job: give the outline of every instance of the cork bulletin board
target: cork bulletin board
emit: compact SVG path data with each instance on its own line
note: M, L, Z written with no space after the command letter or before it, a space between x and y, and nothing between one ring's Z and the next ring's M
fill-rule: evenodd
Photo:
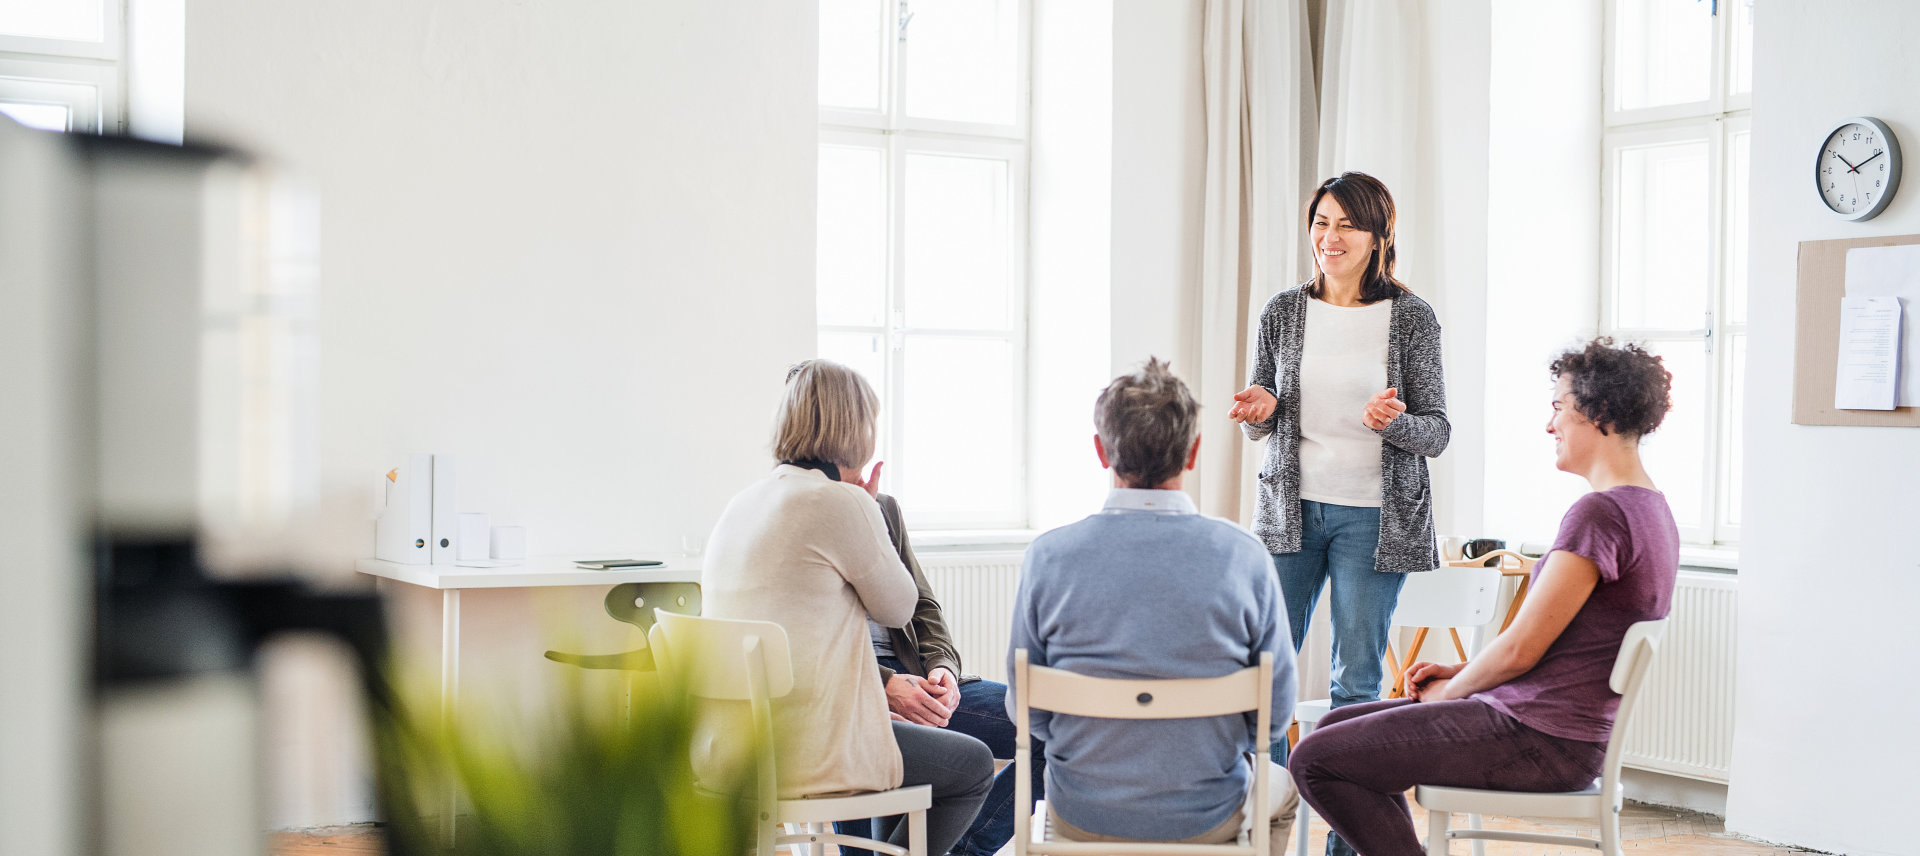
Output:
M1798 266L1792 423L1803 425L1840 426L1920 427L1920 407L1900 407L1890 411L1834 409L1836 370L1839 353L1841 299L1846 293L1846 258L1848 249L1920 244L1920 234L1866 238L1800 242L1798 253ZM1903 370L1920 366L1920 354L1902 354Z

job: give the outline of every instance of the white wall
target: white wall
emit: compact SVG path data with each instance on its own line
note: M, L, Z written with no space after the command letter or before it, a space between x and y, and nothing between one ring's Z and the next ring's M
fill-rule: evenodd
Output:
M1484 398L1489 260L1488 227L1492 3L1486 0L1457 1L1423 15L1420 37L1424 62L1416 156L1426 197L1403 216L1412 218L1410 241L1399 249L1411 286L1434 306L1443 327L1443 356L1448 385L1448 413L1453 438L1445 454L1431 462L1437 531L1446 534L1482 533L1485 449L1474 440L1484 435L1487 418L1480 404Z
M1794 354L1795 252L1799 241L1920 233L1920 191L1907 186L1876 220L1850 225L1824 212L1806 178L1825 133L1847 116L1870 115L1886 121L1911 152L1920 151L1920 110L1911 94L1920 88L1920 65L1908 35L1920 29L1920 5L1854 0L1847 2L1764 3L1756 13L1751 196L1750 324L1740 608L1737 722L1727 820L1729 829L1762 838L1858 856L1915 852L1911 824L1895 807L1909 790L1920 741L1913 728L1920 692L1902 670L1889 680L1888 665L1911 647L1914 605L1920 602L1920 571L1910 530L1920 517L1920 430L1790 425L1793 359L1832 359L1831 355ZM1845 72L1836 83L1832 60L1807 46L1846 44Z
M1477 404L1460 395L1461 408L1478 406L1483 430L1477 434L1456 433L1456 445L1479 444L1484 465L1484 517L1480 531L1510 541L1550 541L1566 508L1588 488L1580 479L1555 471L1551 444L1544 432L1552 386L1546 368L1554 353L1596 329L1599 285L1601 20L1599 0L1564 3L1493 0L1489 156L1486 268L1484 377Z
M535 552L680 548L682 536L701 537L728 497L765 467L768 417L788 362L812 356L816 26L813 4L756 0L718 4L396 4L356 0L315 5L209 0L188 8L187 134L228 141L287 163L314 182L322 198L321 465L330 503L364 504L374 478L415 450L462 455L462 507L526 526Z
M1151 355L1172 361L1175 373L1192 380L1198 370L1200 247L1205 165L1204 108L1201 57L1203 4L1198 0L1119 0L1113 4L1112 190L1111 275L1112 324L1110 377L1136 367Z
M1098 509L1111 482L1092 451L1092 402L1113 374L1111 353L1114 174L1114 85L1113 4L1103 0L1051 0L1034 6L1029 268L1030 272L1029 338L1031 527L1044 530L1075 521Z
M810 2L532 4L495 0L453 4L397 4L358 0L312 4L211 0L187 4L186 136L230 142L289 166L309 180L322 197L320 457L323 519L338 521L322 564L339 575L373 548L366 514L376 476L418 450L461 456L461 507L527 527L534 552L660 552L700 543L729 496L768 468L767 424L788 363L814 355L815 8ZM367 820L365 804L328 782L295 783L295 802L273 808L275 827ZM302 737L285 735L274 762L297 771L316 766L284 757ZM484 603L472 602L534 624L528 604ZM590 600L563 614L598 614ZM519 653L538 661L537 639Z

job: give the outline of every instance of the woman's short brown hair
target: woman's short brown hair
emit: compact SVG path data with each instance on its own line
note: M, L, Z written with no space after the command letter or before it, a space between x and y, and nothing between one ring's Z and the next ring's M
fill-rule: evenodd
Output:
M1632 437L1643 437L1657 429L1670 409L1671 373L1664 367L1660 358L1634 343L1616 344L1611 337L1601 337L1580 347L1565 351L1552 361L1548 369L1555 379L1566 378L1578 410L1605 435L1617 432Z
M1355 227L1373 235L1375 241L1362 282L1361 302L1371 303L1396 297L1405 286L1394 278L1396 209L1391 194L1381 181L1365 173L1350 171L1323 182L1312 196L1305 210L1307 228L1310 233L1317 207L1325 196L1332 195ZM1324 275L1316 268L1315 275L1307 286L1307 295L1317 298L1324 297Z
M790 368L785 393L776 413L773 443L774 456L781 461L820 461L854 469L862 468L874 454L876 422L879 409L879 397L861 375L843 364L816 358Z
M1151 357L1142 369L1115 379L1097 398L1094 416L1097 430L1110 467L1129 485L1142 488L1154 488L1181 473L1197 432L1197 403L1185 383L1172 374L1167 363Z

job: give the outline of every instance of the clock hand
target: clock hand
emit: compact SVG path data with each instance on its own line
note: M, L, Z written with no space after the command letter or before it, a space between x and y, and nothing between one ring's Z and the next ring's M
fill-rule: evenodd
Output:
M1833 152L1834 156L1848 166L1849 172L1853 172L1857 171L1857 167L1836 152Z
M1858 165L1854 165L1854 171L1858 172L1859 167L1863 166L1867 163L1883 154L1884 151L1874 152L1872 156L1862 161Z

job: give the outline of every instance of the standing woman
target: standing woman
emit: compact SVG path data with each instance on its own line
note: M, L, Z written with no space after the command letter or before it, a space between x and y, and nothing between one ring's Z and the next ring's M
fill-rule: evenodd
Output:
M1320 185L1306 209L1317 274L1310 281L1274 295L1263 309L1254 370L1228 415L1254 440L1267 439L1254 530L1274 557L1297 653L1324 582L1331 581L1333 708L1376 700L1380 692L1389 625L1406 573L1432 570L1438 563L1427 459L1443 453L1449 441L1439 325L1431 307L1394 278L1394 203L1384 184L1369 175L1349 171Z

